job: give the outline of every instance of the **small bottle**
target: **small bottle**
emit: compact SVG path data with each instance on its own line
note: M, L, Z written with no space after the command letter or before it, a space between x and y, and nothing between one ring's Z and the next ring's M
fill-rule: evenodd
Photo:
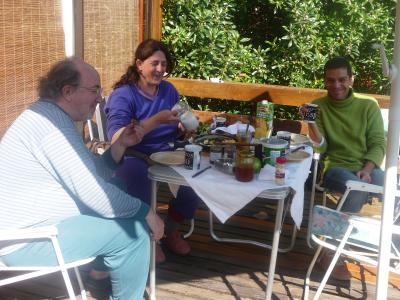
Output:
M284 185L285 183L285 168L286 158L282 156L281 156L276 159L275 172L275 183L278 185Z

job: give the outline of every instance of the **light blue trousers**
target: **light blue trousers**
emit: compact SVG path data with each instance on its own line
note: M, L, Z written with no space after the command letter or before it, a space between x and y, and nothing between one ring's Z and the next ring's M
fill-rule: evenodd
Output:
M150 243L147 223L130 218L126 219L105 219L91 216L81 215L64 220L57 225L60 245L65 261L69 262L94 256L98 258L97 263L103 264L103 268L97 266L96 269L104 269L109 271L112 285L112 294L109 299L131 300L142 299L148 275L149 267ZM8 255L2 257L2 261L12 266L25 265L55 265L56 258L51 242L44 241L30 244Z
M354 172L341 168L330 168L324 175L323 184L327 189L335 192L344 193L346 189L346 182L349 180L361 181ZM365 203L367 203L369 194L368 192L355 191L351 191L348 196L341 210L345 212L349 212L356 213L360 211ZM384 173L380 168L375 168L371 173L372 184L383 186L384 178Z

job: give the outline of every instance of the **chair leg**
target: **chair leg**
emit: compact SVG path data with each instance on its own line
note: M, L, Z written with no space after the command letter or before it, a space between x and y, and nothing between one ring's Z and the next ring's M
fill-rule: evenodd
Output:
M308 269L306 275L304 287L304 291L303 300L308 300L309 295L309 291L310 279L311 273L320 254L322 249L322 246L319 246L316 251Z
M60 265L62 275L66 286L69 297L72 300L76 300L75 292L74 291L71 282L68 272L68 271L65 267L65 262L63 258L60 246L56 237L54 235L51 239L56 255L58 261L59 267Z
M83 285L82 281L78 267L74 267L75 274L77 279L80 290L81 298L83 300L87 300L87 296L86 291Z
M68 271L67 269L62 269L64 270L61 270L62 275L64 280L70 300L76 300L75 292L74 292L71 281L69 276Z
M190 227L189 231L182 237L186 239L186 238L190 237L193 232L194 228L194 223L195 225L194 219L193 217L190 221Z
M337 261L340 256L347 241L352 231L353 227L352 225L349 225L337 249L331 262L315 295L313 299L313 300L317 300L321 294L323 289L327 282L333 269L335 266Z

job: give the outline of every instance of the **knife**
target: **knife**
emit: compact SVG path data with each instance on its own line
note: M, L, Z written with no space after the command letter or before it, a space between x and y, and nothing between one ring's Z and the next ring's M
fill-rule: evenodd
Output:
M213 166L209 166L199 171L192 175L192 178L194 178L201 174L212 167Z

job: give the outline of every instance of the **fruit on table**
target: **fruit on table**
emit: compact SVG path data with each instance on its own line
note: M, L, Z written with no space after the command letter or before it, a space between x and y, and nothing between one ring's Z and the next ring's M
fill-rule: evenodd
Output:
M254 159L253 168L255 173L258 174L260 172L261 168L261 163L260 159L259 159L255 157Z

